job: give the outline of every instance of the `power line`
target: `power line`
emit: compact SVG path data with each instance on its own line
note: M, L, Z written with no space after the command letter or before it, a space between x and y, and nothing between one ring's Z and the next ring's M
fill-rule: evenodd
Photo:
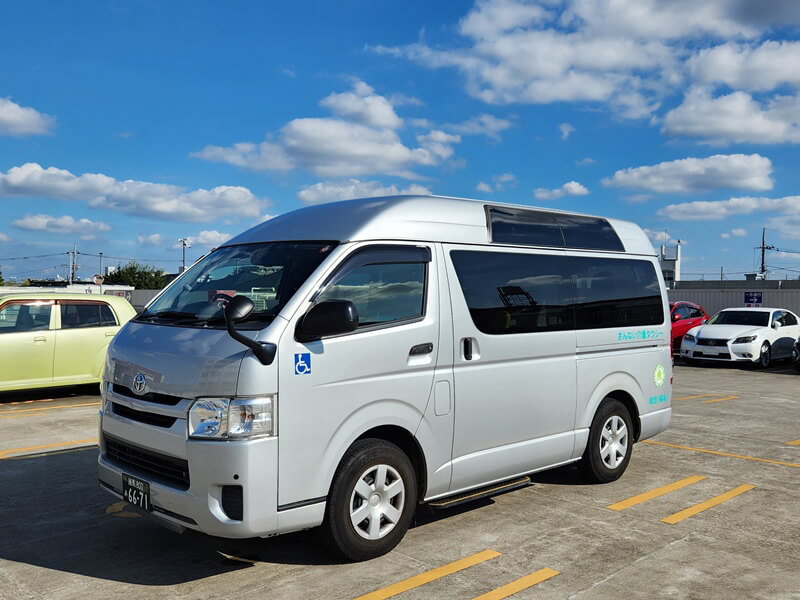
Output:
M55 256L61 256L71 253L69 252L61 252L57 253L47 254L42 255L30 256L14 257L4 258L0 258L0 261L7 261L22 260L42 258L50 257Z
M135 261L150 262L161 262L180 263L182 260L170 259L156 259L133 257L126 257L110 256L106 254L101 255L104 259L123 260ZM77 253L81 255L97 257L99 258L101 254L87 253L78 251Z

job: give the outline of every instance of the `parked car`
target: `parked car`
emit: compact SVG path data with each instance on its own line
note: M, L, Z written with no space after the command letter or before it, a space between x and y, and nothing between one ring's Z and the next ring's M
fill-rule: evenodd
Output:
M681 347L681 357L688 360L736 361L753 362L765 368L774 359L791 357L793 344L800 333L800 325L795 314L785 309L775 308L730 308L719 312L706 324L689 330L684 336Z
M710 317L702 307L693 303L684 301L670 303L670 308L672 327L671 332L672 346L671 344L673 354L679 354L683 337L687 331L706 322Z
M794 366L796 370L800 371L800 337L798 337L794 344L792 351L792 361Z
M101 381L107 346L120 327L137 313L127 300L121 297L72 293L32 293L0 295L0 367L0 391L85 384Z

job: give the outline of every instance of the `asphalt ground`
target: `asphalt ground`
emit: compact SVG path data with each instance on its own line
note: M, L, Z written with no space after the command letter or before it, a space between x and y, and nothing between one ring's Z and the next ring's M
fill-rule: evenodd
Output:
M572 467L535 475L534 485L449 511L418 510L417 523L393 553L363 564L339 563L326 552L314 530L269 539L227 540L190 532L178 535L145 520L99 488L95 474L98 396L95 387L0 396L0 598L8 598L322 598L507 598L800 598L800 375L785 363L763 371L733 367L675 367L672 427L652 440L635 445L629 469L619 481L603 485L583 485Z

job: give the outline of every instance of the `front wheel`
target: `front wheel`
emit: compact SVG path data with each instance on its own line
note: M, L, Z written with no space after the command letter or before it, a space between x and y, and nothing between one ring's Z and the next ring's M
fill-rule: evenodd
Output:
M335 476L328 499L323 529L328 547L349 560L362 561L380 556L392 550L400 541L409 527L415 509L417 497L417 484L413 466L408 456L397 446L387 441L376 439L358 440L346 453Z
M617 480L627 468L631 454L633 442L633 429L630 415L627 409L620 401L614 398L608 397L603 400L594 417L590 431L587 447L580 462L580 466L584 476L589 481L595 483L605 483Z
M792 361L793 365L796 370L800 371L800 349L798 349L798 346L795 346L792 351Z
M757 364L761 368L767 368L771 361L771 348L769 342L765 341L761 347L760 353Z

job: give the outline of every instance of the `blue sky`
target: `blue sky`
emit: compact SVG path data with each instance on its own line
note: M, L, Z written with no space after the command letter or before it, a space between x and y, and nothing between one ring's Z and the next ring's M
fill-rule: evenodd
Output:
M8 259L66 252L77 242L83 277L98 271L101 251L110 265L134 257L174 272L180 262L179 237L191 237L190 260L263 219L310 204L352 197L399 193L432 193L571 210L633 220L646 229L654 243L682 241L685 278L718 277L720 266L734 279L757 266L754 251L766 226L768 242L780 250L767 253L772 277L800 277L800 210L800 35L800 3L790 0L562 0L423 3L407 2L74 2L2 3L0 11L4 32L0 39L0 269L5 277L50 277L66 273L67 254L22 260Z

